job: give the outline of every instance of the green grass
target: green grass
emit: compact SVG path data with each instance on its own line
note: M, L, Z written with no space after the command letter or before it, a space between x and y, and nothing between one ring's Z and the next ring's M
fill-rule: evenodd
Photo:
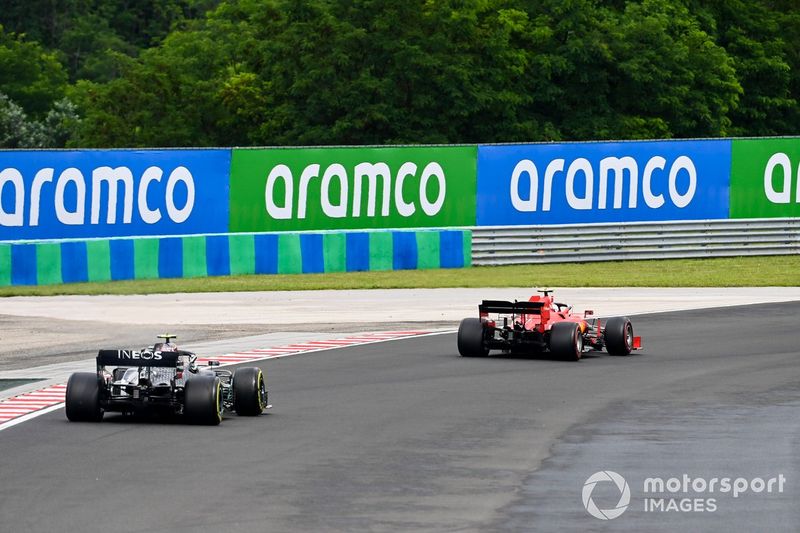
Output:
M800 286L800 255L784 256L584 263L571 263L547 265L527 265L454 269L317 274L263 275L86 283L43 286L0 287L0 296L41 295L150 294L155 293L289 290L402 288L551 286L556 287L614 287L618 286L641 287L726 287L749 286Z

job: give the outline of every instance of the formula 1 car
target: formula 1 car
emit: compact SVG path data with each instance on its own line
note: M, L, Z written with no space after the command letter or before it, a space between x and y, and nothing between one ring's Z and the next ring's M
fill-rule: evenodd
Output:
M71 421L101 421L105 412L119 412L126 414L141 412L157 412L184 416L190 423L216 425L222 421L223 409L245 416L257 416L270 407L263 373L259 367L240 367L234 372L217 368L219 361L209 361L208 367L199 367L196 363L197 356L192 352L181 350L171 342L175 335L158 335L164 341L140 350L116 349L100 349L96 359L96 372L79 372L71 375L66 386L66 416Z
M466 357L483 357L489 355L490 350L501 350L505 352L524 353L551 352L556 358L577 361L587 350L600 351L604 349L611 355L628 355L633 350L641 349L642 344L641 337L634 336L631 321L626 317L616 317L603 320L593 317L593 311L588 310L583 313L572 313L572 307L554 301L551 289L537 291L543 296L534 295L527 301L507 301L485 300L478 306L479 318L466 318L461 321L457 338L459 354Z

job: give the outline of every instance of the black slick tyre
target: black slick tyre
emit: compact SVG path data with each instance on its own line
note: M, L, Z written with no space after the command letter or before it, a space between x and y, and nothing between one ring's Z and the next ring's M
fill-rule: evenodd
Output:
M221 385L219 378L213 375L206 375L202 374L187 380L184 393L184 413L188 422L193 424L212 425L218 425L222 419Z
M583 346L583 338L578 324L573 322L556 322L551 328L549 346L551 352L556 358L571 361L578 361L581 357Z
M103 410L100 404L100 382L97 373L82 372L71 374L67 384L65 398L65 404L66 416L70 421L99 422L103 416Z
M604 331L604 337L606 348L609 354L614 355L629 355L633 347L633 329L630 320L626 317L614 317L609 319L606 323Z
M234 409L239 416L257 416L261 414L266 407L267 401L267 393L265 385L264 375L261 369L257 367L246 367L236 370L233 379Z
M458 349L461 356L468 357L484 357L488 355L489 351L486 345L484 336L484 328L481 320L477 318L464 318L461 322L458 331L457 339Z

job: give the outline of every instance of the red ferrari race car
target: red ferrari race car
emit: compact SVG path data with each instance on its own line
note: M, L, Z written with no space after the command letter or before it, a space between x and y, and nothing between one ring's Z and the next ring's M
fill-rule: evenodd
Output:
M560 359L578 361L586 351L601 351L605 348L608 353L614 355L628 355L633 350L642 349L641 337L634 336L631 321L626 317L617 317L605 319L595 318L593 311L588 310L583 313L572 313L572 307L555 301L551 295L553 290L539 290L542 295L534 295L527 301L507 301L485 300L478 306L479 318L464 318L460 324L457 341L460 354L466 357L485 357L492 350L501 350L507 353L536 353L548 351Z

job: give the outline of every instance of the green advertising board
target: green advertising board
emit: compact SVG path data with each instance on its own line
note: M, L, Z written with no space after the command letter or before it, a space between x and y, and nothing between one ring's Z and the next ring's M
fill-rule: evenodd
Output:
M475 216L477 146L442 146L438 147L391 147L234 149L232 155L230 185L230 232L239 232L446 227L475 225Z
M800 138L777 138L775 139L752 139L732 140L732 155L730 205L730 218L800 217Z

